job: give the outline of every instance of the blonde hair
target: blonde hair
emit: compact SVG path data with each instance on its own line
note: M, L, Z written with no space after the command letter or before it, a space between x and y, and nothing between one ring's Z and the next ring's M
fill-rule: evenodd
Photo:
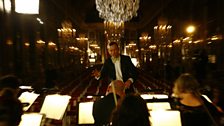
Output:
M192 75L188 73L183 73L185 74L182 74L178 77L174 83L174 93L178 94L179 93L191 93L193 94L198 93L200 84L198 82Z

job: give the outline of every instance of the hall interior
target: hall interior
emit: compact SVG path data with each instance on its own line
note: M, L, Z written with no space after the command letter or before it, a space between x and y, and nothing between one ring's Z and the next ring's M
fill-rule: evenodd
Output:
M21 12L17 6L19 0L0 0L0 77L10 74L14 74L23 80L23 86L31 86L35 92L41 94L31 107L29 111L39 112L44 99L47 94L56 93L72 96L69 105L68 116L71 115L70 123L77 123L77 104L81 101L90 101L94 98L87 98L87 96L98 95L100 96L105 94L108 83L103 81L99 82L91 76L91 71L96 68L100 69L105 60L109 57L107 50L107 44L111 42L117 42L120 47L120 52L131 57L132 61L137 68L140 74L135 87L137 92L144 93L148 91L171 94L174 81L181 73L190 73L195 76L200 83L203 91L212 99L214 96L213 91L219 90L221 92L224 88L223 84L224 80L224 43L224 15L223 11L224 5L224 0L135 0L126 0L126 2L132 2L127 5L114 7L112 13L105 10L112 10L112 5L116 5L117 0L36 0L39 4L33 14ZM52 78L56 80L55 88L50 89L46 88L46 81L48 77ZM21 4L23 9L27 7L31 7L30 3L37 3L31 0ZM134 5L134 1L136 5L125 13L124 8ZM63 122L54 120L53 123L61 123ZM118 14L124 12L121 16Z

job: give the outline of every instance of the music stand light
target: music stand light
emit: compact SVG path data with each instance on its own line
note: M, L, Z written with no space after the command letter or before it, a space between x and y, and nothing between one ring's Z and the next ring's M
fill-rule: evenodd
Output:
M166 111L162 110L157 110L159 111L150 111L150 116L149 118L151 122L152 126L179 126L183 125L181 123L181 119L180 112L175 110L170 110Z
M93 102L80 102L78 108L78 124L94 124L94 119L92 115Z

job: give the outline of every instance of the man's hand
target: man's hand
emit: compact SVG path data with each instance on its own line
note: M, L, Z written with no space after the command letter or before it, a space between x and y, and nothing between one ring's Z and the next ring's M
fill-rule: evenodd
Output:
M132 81L131 80L127 80L124 84L125 84L125 89L128 89L132 83Z
M92 76L96 77L96 78L100 77L100 71L99 71L96 69L92 71Z

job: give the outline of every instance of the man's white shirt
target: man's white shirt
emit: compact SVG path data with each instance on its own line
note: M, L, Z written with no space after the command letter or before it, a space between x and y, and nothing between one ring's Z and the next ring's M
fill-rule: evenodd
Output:
M116 80L120 80L123 81L123 79L121 69L120 57L117 58L119 59L113 62L115 67L116 76Z

